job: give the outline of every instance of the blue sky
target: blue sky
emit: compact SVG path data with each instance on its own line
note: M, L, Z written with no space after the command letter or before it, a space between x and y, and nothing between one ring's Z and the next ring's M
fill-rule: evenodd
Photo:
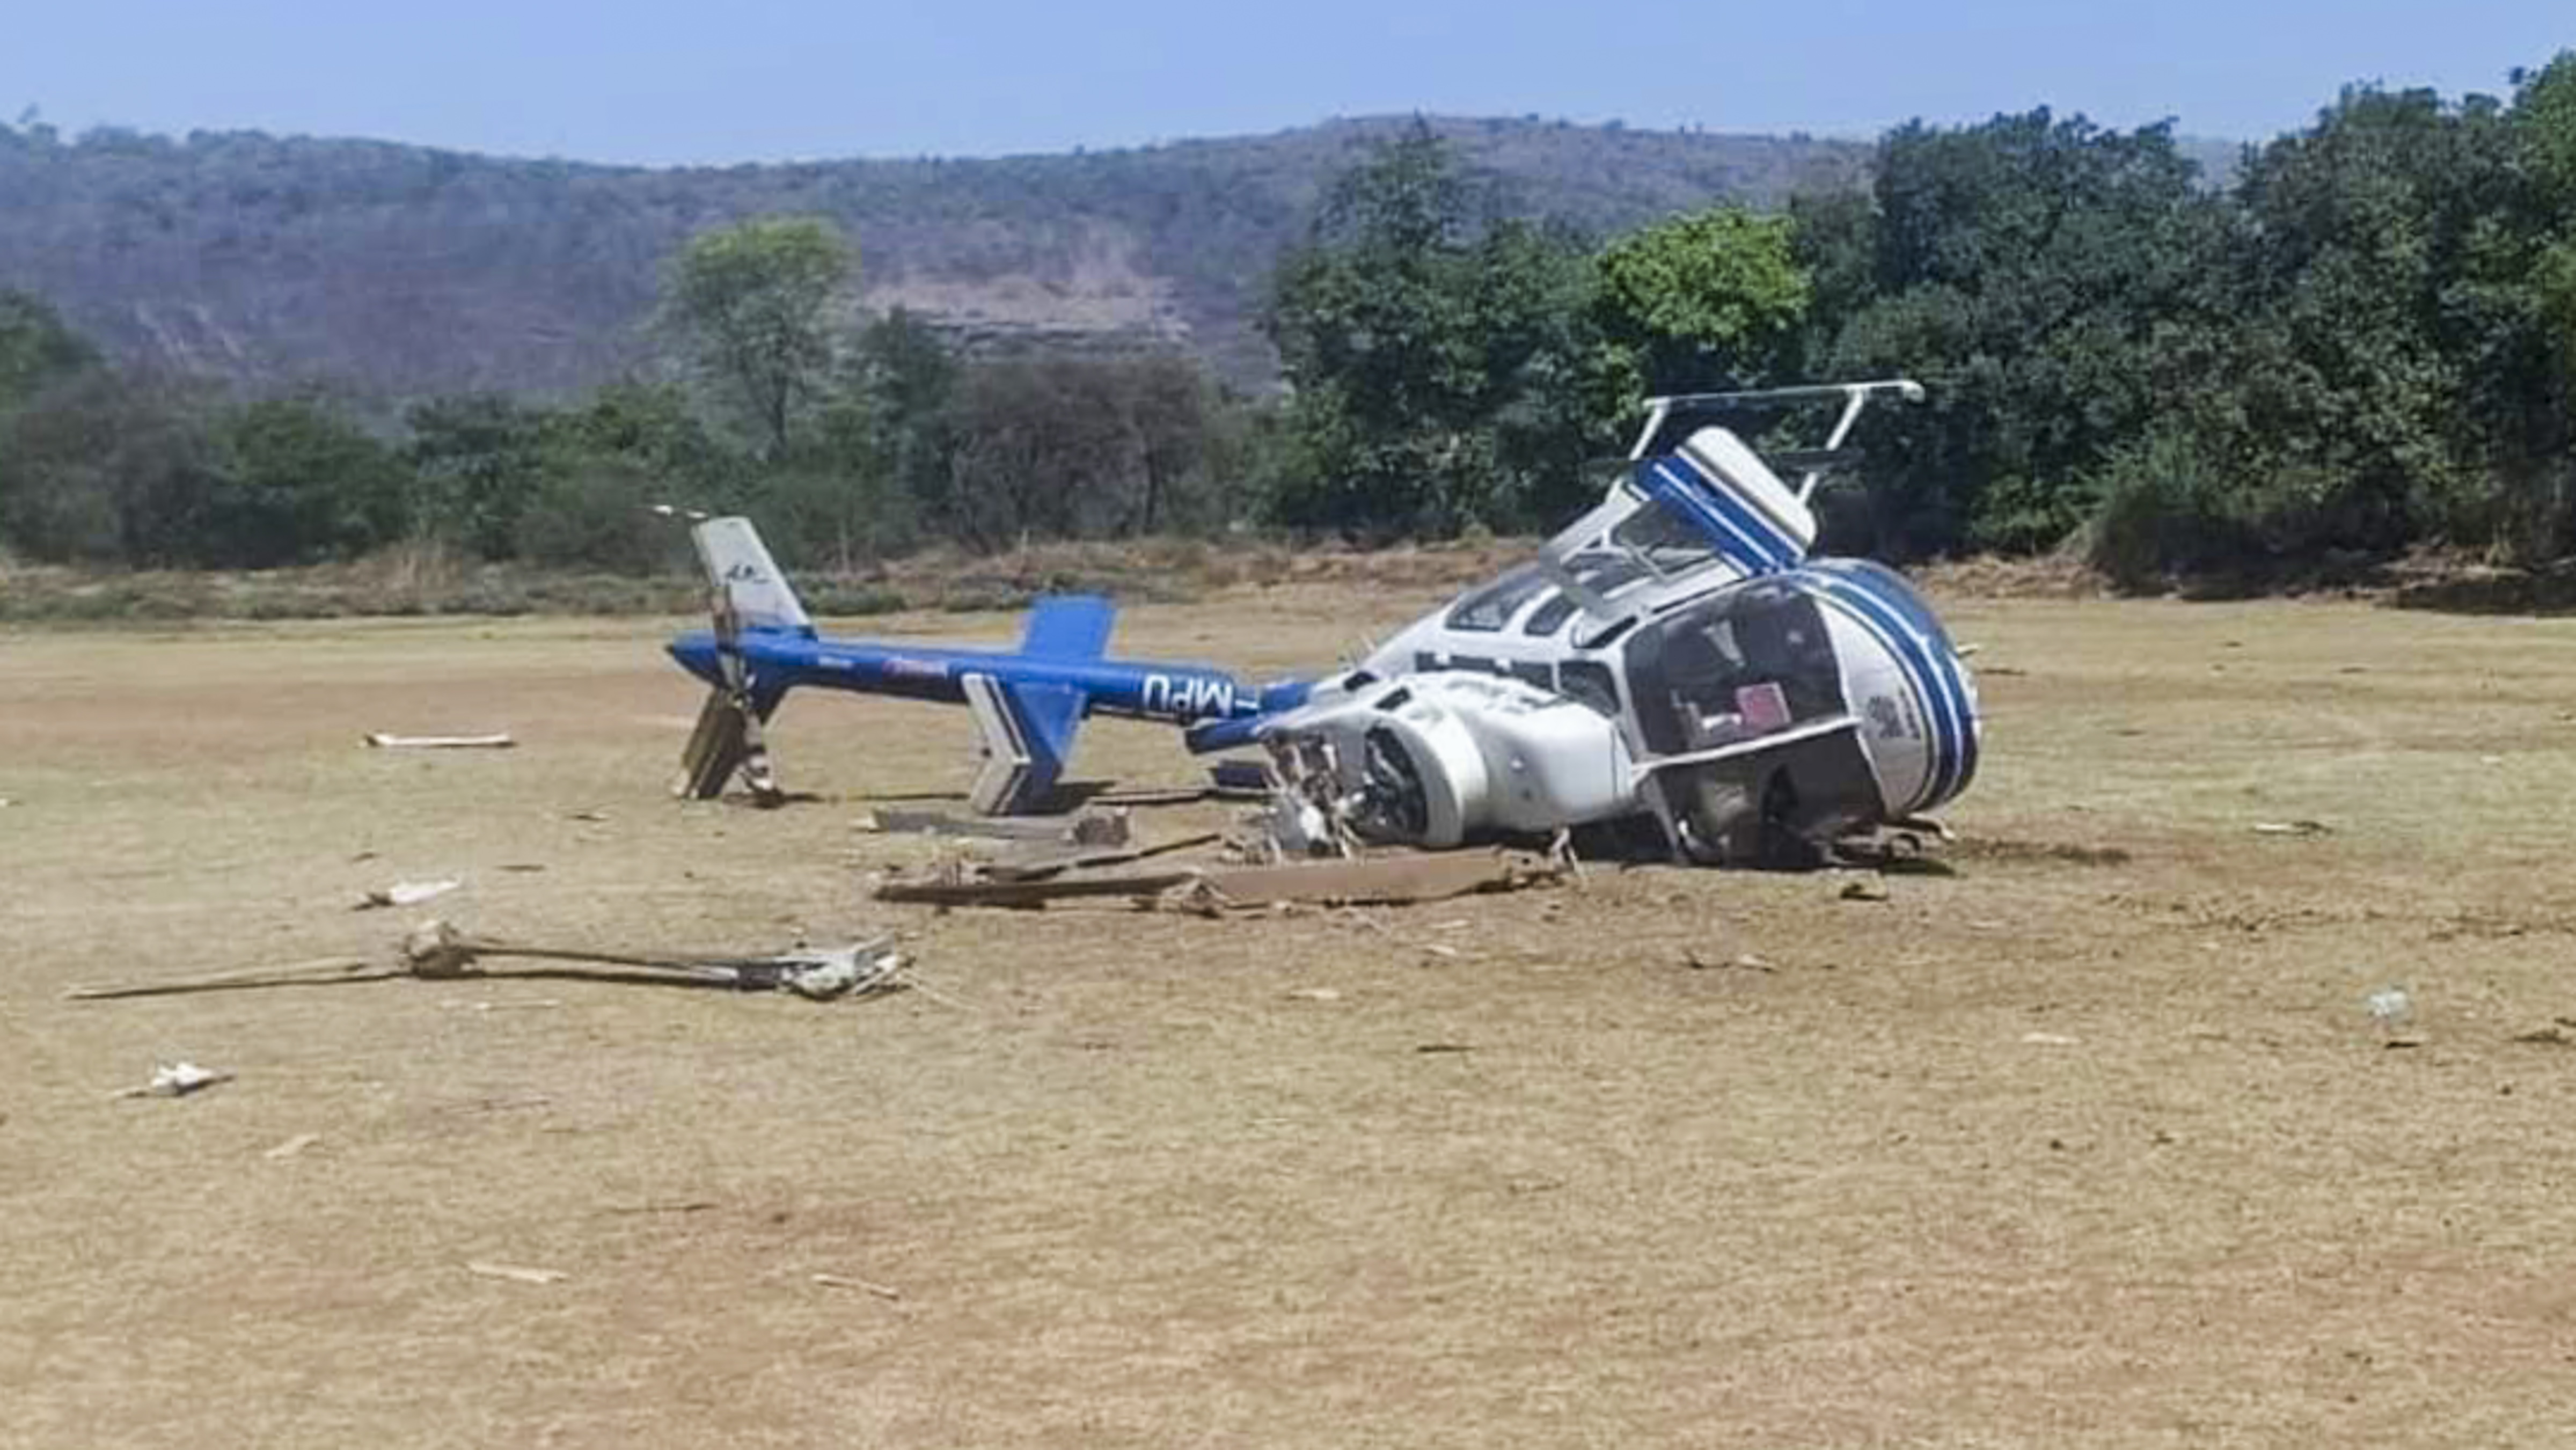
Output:
M2174 0L2132 5L2024 0L1577 3L1573 0L1272 0L1011 0L899 5L791 0L116 0L23 0L0 30L0 120L33 106L67 133L105 122L179 134L194 128L363 136L501 153L651 163L1054 151L1280 129L1332 116L1415 111L1864 136L1909 117L1960 122L2043 103L2123 127L2175 115L2189 134L2256 140L2303 124L2349 80L2503 93L2508 71L2576 45L2576 5L2567 0Z

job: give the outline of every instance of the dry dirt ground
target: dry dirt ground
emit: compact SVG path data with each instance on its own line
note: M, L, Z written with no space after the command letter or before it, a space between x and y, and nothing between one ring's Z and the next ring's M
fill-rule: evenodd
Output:
M962 722L932 707L800 697L777 730L785 771L828 799L770 815L661 794L695 700L644 623L382 624L0 635L0 1254L0 1446L1381 1445L2564 1445L2576 1427L2576 1048L2545 1038L2576 1011L2568 808L2576 783L2576 623L2431 617L2346 605L1963 601L1950 613L1980 654L1990 715L1986 775L1956 811L1956 875L1888 877L1886 901L1842 900L1851 877L1600 871L1584 887L1401 910L1231 921L1108 910L938 916L868 902L862 872L927 857L926 845L853 832L866 793L961 789ZM567 982L394 982L102 1004L63 1001L71 984L385 949L409 914L348 909L366 887L453 873L468 884L434 909L481 932L612 946L762 949L891 925L915 932L929 993L839 1004ZM1314 663L1426 601L1354 588L1133 611L1121 647L1276 671ZM1094 724L1082 773L1144 782L1187 778L1177 745L1151 727ZM361 731L515 730L515 753L367 752ZM111 1097L181 1055L240 1077L182 1102ZM877 621L882 629L1007 636L986 617ZM2364 999L2402 983L2412 1020L2375 1024ZM475 1275L478 1261L560 1271L545 1285Z

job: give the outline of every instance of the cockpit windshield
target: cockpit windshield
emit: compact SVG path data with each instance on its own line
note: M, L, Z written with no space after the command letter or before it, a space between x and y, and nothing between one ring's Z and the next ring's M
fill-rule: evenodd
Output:
M1670 578L1707 562L1716 554L1705 536L1635 484L1633 474L1623 477L1605 501L1549 541L1541 550L1542 567L1572 584L1578 593L1605 602L1643 583Z
M1682 519L1661 502L1639 492L1637 510L1610 531L1610 544L1658 573L1667 575L1687 570L1712 558L1715 552L1704 532ZM1630 484L1622 492L1634 492Z

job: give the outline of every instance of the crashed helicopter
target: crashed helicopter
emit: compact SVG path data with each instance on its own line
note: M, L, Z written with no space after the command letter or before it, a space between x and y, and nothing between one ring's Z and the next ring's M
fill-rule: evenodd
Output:
M673 641L671 656L712 687L684 759L683 793L713 797L738 775L762 799L778 798L761 731L789 691L801 685L962 704L972 712L981 762L969 799L985 814L1021 814L1046 808L1085 717L1105 715L1173 722L1194 754L1257 748L1308 835L1435 848L1619 822L1648 832L1678 860L1704 864L1790 863L1846 837L1912 824L1969 787L1977 769L1981 727L1974 682L1959 650L1917 590L1873 561L1812 557L1817 486L1851 456L1844 446L1863 409L1881 398L1921 401L1921 386L1902 380L1653 398L1625 466L1600 503L1516 566L1407 626L1355 664L1319 678L1250 685L1214 667L1105 658L1115 609L1098 596L1038 600L1018 650L957 649L820 636L748 520L703 519L692 533L711 582L716 628ZM1836 415L1822 449L1773 456L1802 477L1795 488L1720 418L1831 405Z

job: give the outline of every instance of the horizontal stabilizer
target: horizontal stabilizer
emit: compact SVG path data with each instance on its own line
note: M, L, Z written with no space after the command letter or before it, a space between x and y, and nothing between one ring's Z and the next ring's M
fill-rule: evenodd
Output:
M1086 595L1047 596L1036 601L1030 614L1022 648L1023 654L1035 658L1059 660L1097 659L1105 652L1115 621L1115 606L1105 597Z

